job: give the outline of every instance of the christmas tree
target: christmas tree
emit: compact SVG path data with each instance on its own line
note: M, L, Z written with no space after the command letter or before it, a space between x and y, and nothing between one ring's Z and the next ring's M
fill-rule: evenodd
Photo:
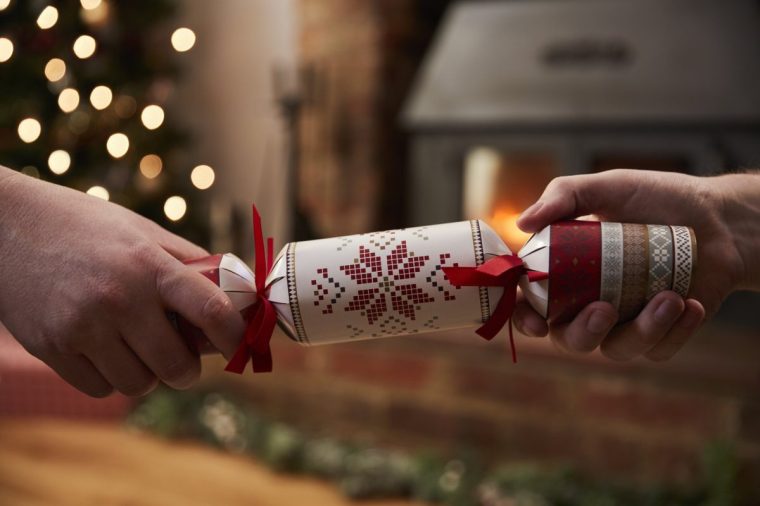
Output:
M189 138L166 111L179 75L181 60L195 44L195 32L172 22L177 7L172 0L0 0L0 164L39 178L68 186L123 205L191 239L204 242L202 192L213 184L214 172L210 167L198 164L187 149Z

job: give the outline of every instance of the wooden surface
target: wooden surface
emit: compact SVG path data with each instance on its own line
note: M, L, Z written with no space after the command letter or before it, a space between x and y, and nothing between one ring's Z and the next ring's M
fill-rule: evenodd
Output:
M311 479L276 474L247 457L226 454L207 447L191 443L170 442L130 432L119 426L54 420L7 420L0 420L0 504L5 506L20 505L141 505L182 506L204 505L286 506L290 505L347 506L354 504L346 499L331 484ZM399 501L374 501L359 503L368 506L413 506L414 503Z

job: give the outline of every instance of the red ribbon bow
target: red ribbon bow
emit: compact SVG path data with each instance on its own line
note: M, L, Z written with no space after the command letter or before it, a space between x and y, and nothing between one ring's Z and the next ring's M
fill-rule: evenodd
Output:
M267 247L265 252L261 221L262 220L254 204L253 209L253 225L255 256L254 270L257 301L249 317L244 338L234 355L225 368L228 372L242 373L250 358L254 372L272 372L272 359L270 347L270 342L277 319L276 311L266 296L266 279L274 261L273 240L270 236L266 239Z
M516 292L519 280L522 275L527 275L530 282L543 280L548 278L548 274L528 269L517 255L512 254L498 256L490 259L477 267L444 267L443 270L451 283L456 286L477 286L481 287L496 286L504 287L504 292L491 316L475 333L490 341L509 321L509 337L513 363L517 361L511 320L516 302Z

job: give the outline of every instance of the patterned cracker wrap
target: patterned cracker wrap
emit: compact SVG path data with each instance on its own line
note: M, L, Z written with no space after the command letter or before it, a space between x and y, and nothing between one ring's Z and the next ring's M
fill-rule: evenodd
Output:
M247 319L263 301L273 307L278 324L290 338L305 346L413 334L483 325L477 333L490 339L510 318L518 282L528 302L539 314L556 323L570 320L588 304L599 299L609 302L621 312L621 319L630 319L659 291L671 289L686 297L696 262L696 239L692 230L686 227L573 221L558 222L533 235L516 256L511 252L500 238L485 222L475 220L371 233L287 244L267 267L263 298L256 293L256 278L249 268L233 254L217 255L187 263L227 292L233 304ZM200 331L178 317L178 329L203 353L214 349ZM456 274L477 272L469 284ZM268 354L268 336L262 349Z
M448 282L443 267L459 265L481 265L490 258L511 253L499 236L486 224L478 219L440 225L426 226L325 239L289 243L278 254L266 279L266 296L276 310L279 326L290 338L304 345L312 345L404 335L476 326L488 320L504 291L502 287L455 287ZM212 256L187 263L224 290L245 317L257 299L253 272L233 254ZM178 316L177 325L181 333L200 353L214 353L214 348L200 330Z
M519 283L531 306L545 318L559 323L568 321L589 303L599 300L610 302L619 312L621 322L635 317L652 297L661 291L673 290L686 298L696 264L696 238L692 228L677 226L646 225L583 221L567 221L553 224L533 236L518 254L530 270L549 272L548 280L530 282L523 277Z
M442 268L457 265L482 265L488 258L511 253L494 231L482 221L473 220L442 225L426 226L288 244L277 257L267 280L268 296L280 316L280 325L291 338L303 344L322 344L345 341L414 334L438 330L471 327L488 320L503 291L502 287L454 287L447 280Z

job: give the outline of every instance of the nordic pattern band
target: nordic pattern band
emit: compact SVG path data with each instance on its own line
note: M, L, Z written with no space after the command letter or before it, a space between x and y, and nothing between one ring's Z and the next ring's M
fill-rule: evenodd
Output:
M601 229L602 252L601 263L601 277L600 300L608 302L613 305L615 309L619 309L621 300L623 273L623 227L621 223L601 222Z
M646 299L648 276L648 231L646 225L632 224L623 224L624 248L623 282L622 287L621 304L619 312L621 321L629 320L636 316L642 309Z
M690 229L682 226L671 226L674 242L674 267L673 290L683 297L687 297L689 290L691 281L692 261L692 242Z
M671 288L673 279L673 242L671 230L669 226L656 225L648 225L649 251L648 288L647 289L647 300L651 299L655 295L660 292Z

